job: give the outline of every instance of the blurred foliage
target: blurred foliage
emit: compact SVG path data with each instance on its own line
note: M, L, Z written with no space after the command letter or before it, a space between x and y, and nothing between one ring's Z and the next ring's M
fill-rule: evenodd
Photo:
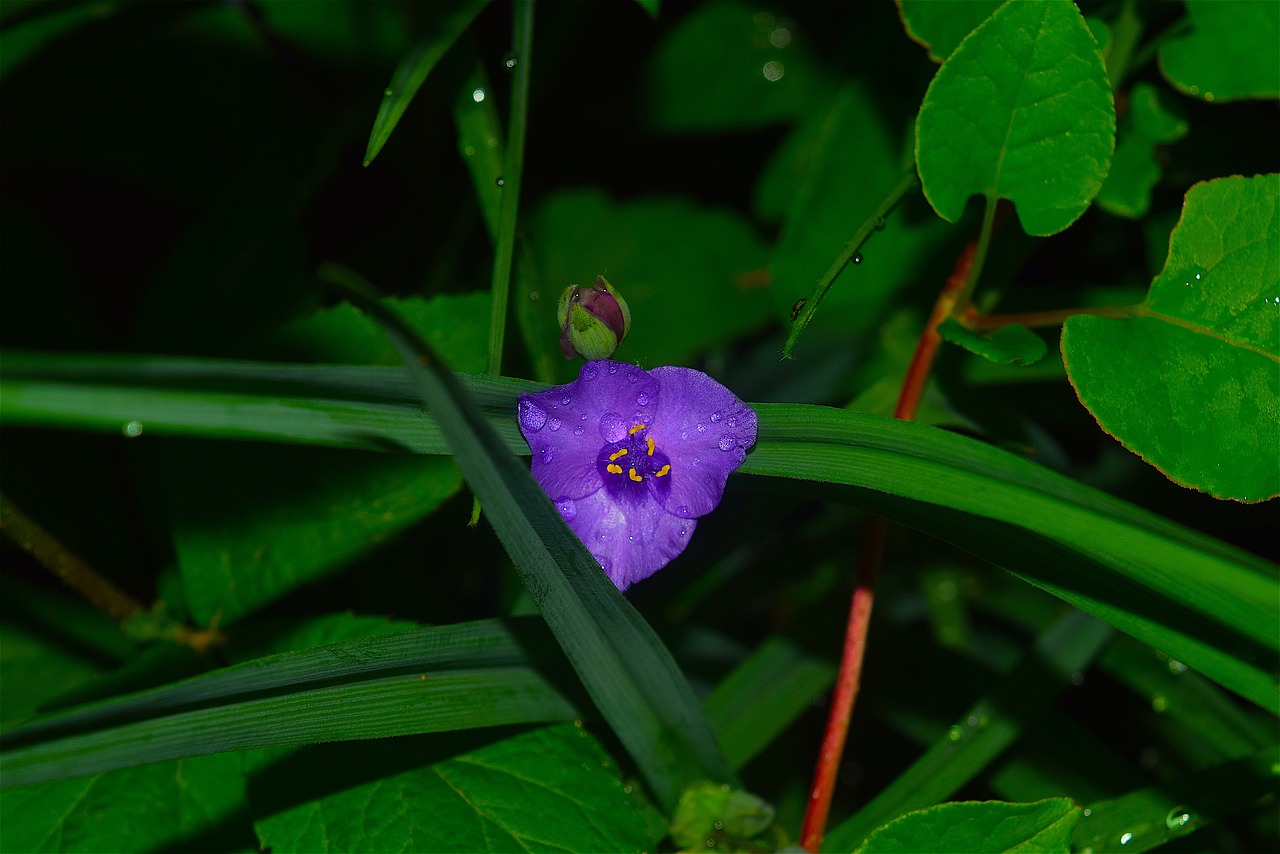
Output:
M1170 305L1184 278L1224 258L1212 235L1255 246L1220 325L1244 324L1257 386L1275 387L1275 189L1265 183L1239 232L1234 196L1177 218L1197 182L1280 171L1274 3L1083 1L1058 52L1108 64L1063 70L1103 114L1114 102L1116 142L1059 198L1009 184L1003 147L960 181L955 153L888 217L824 299L792 362L778 359L794 308L916 158L917 135L949 142L1013 118L1021 103L945 94L956 78L986 74L1007 95L1031 65L985 68L973 27L997 31L1021 10L992 3L641 2L538 4L512 302L521 329L506 336L504 375L566 381L577 372L556 350L555 295L603 274L627 296L635 323L615 359L702 368L751 402L805 402L889 415L930 308L980 221L970 193L1004 197L974 303L984 312L1027 315L1077 306ZM387 302L457 371L483 369L511 62L511 4L272 0L176 3L10 2L0 7L0 342L4 350L394 366L399 358L375 324L324 288L316 269L338 261L393 294ZM333 642L331 666L361 660L363 640L392 631L528 613L532 601L488 524L467 528L473 500L451 458L158 436L127 420L114 435L5 424L0 435L0 491L155 619L218 629L224 642L201 652L127 636L6 538L0 546L0 719L7 731L45 711L168 685L236 663ZM1055 640L1068 605L933 535L955 533L923 517L890 535L858 708L836 786L831 828L921 773L920 757L946 760L952 804L912 813L868 837L866 850L913 850L957 809L984 823L1021 815L1007 839L974 832L958 845L1075 844L1217 851L1276 849L1273 716L1128 636L1057 650L1078 671L1040 675L1029 652ZM668 825L635 764L558 652L522 670L565 691L585 720L213 754L0 790L3 851L316 849L505 850L671 849ZM684 556L628 595L704 703L743 791L710 787L707 802L743 801L774 824L726 830L704 808L681 839L759 851L797 839L824 722L867 505L851 490L768 477L737 477ZM1264 500L1275 487L1276 414L1240 408L1247 452L1172 431L1149 401L1172 385L1179 408L1211 419L1223 390L1191 382L1196 351L1231 363L1231 335L1170 344L1176 357L1122 368L1109 353L1134 338L1096 317L1073 317L1064 346L1071 383L1048 330L986 337L952 328L924 395L919 420L980 439L1265 560L1280 558L1273 505L1221 501L1168 480L1208 483L1243 458L1263 482L1238 498ZM418 80L369 166L362 166L386 91L400 69ZM1090 411L1128 447L1192 448L1195 472L1149 466L1099 428ZM386 388L353 384L316 401L386 405ZM1066 155L1017 146L1027 176L1056 168ZM1048 122L1018 127L1030 144L1075 130ZM1022 232L1028 197L1041 206L1043 239ZM1113 406L1141 422L1135 440L1105 419ZM946 222L929 208L934 179L947 187ZM1014 556L969 528L973 551ZM988 700L1036 696L1033 713ZM320 664L304 677L332 689Z

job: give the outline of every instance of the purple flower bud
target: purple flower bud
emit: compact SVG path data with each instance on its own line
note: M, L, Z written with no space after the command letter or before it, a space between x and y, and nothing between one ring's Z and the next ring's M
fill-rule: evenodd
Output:
M702 372L680 367L661 367L648 371L616 361L588 361L582 366L578 381L519 397L518 424L533 454L532 474L569 525L620 590L655 573L682 552L693 534L698 519L715 509L722 497L727 478L743 461L756 438L757 414L727 389Z
M602 276L598 276L595 284L587 288L572 284L562 293L558 305L558 320L561 328L560 347L567 360L581 356L589 360L604 359L611 355L628 334L630 326L630 313L626 301Z

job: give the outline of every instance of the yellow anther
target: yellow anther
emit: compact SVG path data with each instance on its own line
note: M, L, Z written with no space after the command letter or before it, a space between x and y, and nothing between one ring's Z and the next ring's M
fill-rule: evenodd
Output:
M641 430L645 429L645 425L642 423L634 426L629 430L629 435L633 435Z
M627 455L628 451L626 448L623 448L610 455L609 459L611 462L615 461L623 456Z
M618 475L622 474L623 470L620 466L614 463L607 464L606 470L612 474Z
M646 437L647 453L648 456L653 456L655 451L655 447L654 440L650 437Z
M655 477L661 477L669 474L671 467L669 464L665 465L654 474Z
M629 479L633 481L638 483L643 481L643 478L637 474L635 468L630 468L628 473Z

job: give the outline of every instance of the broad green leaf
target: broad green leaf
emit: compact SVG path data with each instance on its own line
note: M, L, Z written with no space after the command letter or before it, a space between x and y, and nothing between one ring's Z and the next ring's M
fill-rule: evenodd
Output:
M256 0L255 5L266 29L289 44L291 48L331 60L360 61L372 57L379 59L393 59L406 48L407 38L404 15L391 4L371 4L355 0L326 0L323 4L301 3L294 0ZM251 39L261 41L261 35L249 28Z
M546 337L557 336L555 297L566 285L591 283L602 273L623 294L636 321L615 357L650 367L691 362L696 355L760 327L770 315L769 299L758 278L765 260L762 242L747 222L727 210L701 208L682 198L646 198L628 202L615 202L598 190L565 190L546 199L533 216L531 228L545 292L540 301ZM561 359L566 379L576 376L577 368Z
M519 622L484 621L357 640L258 659L168 685L46 716L4 734L0 786L24 785L172 759L234 750L402 735L575 718L578 711L531 664L553 660L545 633Z
M1188 191L1181 218L1171 238L1166 266L1152 283L1148 298L1123 320L1074 315L1063 326L1062 351L1069 377L1081 400L1104 430L1176 482L1224 498L1254 502L1280 495L1280 468L1274 464L1280 445L1280 263L1280 174L1250 178L1232 177L1199 184Z
M731 767L740 768L766 747L810 705L816 697L829 688L835 677L835 666L806 655L791 642L782 637L774 637L764 643L745 661L719 683L703 704Z
M22 6L10 2L0 20L4 28L4 50L0 52L0 78L4 77L50 43L67 34L96 21L112 17L120 11L123 4L106 0L106 2L88 2L68 6L60 4L32 3Z
M364 157L364 165L369 165L383 147L430 72L487 4L489 0L465 0L437 24L436 28L412 47L399 63L385 91L377 112Z
M1003 364L1033 364L1043 358L1048 352L1047 346L1042 338L1020 324L1010 324L986 335L975 332L962 325L953 318L949 318L938 326L938 333L942 338L990 361Z
M977 702L914 763L853 816L828 834L826 845L831 850L852 850L878 827L906 813L944 801L971 780L1016 741L1027 726L1049 710L1058 694L1070 684L1071 674L1086 670L1111 635L1109 628L1079 612L1073 612L1040 636L1033 648Z
M307 771L332 787L333 792L255 821L261 847L277 852L414 850L434 852L651 851L657 845L638 802L599 743L582 728L564 724L517 735L443 761L371 780L363 780L318 758Z
M705 4L684 17L650 57L643 84L649 120L657 130L669 132L709 132L750 128L782 122L802 116L815 99L821 99L822 80L803 43L804 8L794 10L799 26L758 7L731 2Z
M1221 102L1250 98L1280 98L1280 5L1272 2L1219 2L1215 0L1186 0L1187 15L1191 25L1191 32L1166 40L1160 47L1160 66L1165 76L1183 93L1212 102Z
M1071 833L1081 818L1082 810L1068 799L1058 798L1031 803L983 802L959 802L943 804L907 814L874 831L857 850L860 854L903 852L945 852L952 854L963 852L1060 852L1066 854L1071 850Z
M663 807L671 810L684 787L698 781L735 782L706 718L689 685L665 646L606 576L539 487L455 379L404 321L378 303L372 287L350 274L335 269L328 274L333 284L375 317L398 348L427 408L436 417L457 461L530 594L599 710L644 774Z
M1156 146L1176 142L1187 134L1188 126L1186 122L1168 110L1161 102L1158 89L1142 82L1130 91L1129 112L1121 124L1117 146L1110 171L1097 197L1097 204L1109 213L1135 219L1144 217L1149 209L1151 191L1160 180L1162 170L1156 159Z
M1115 117L1112 94L1098 46L1075 5L1064 0L1023 0L1002 6L952 53L931 82L917 117L916 157L924 194L940 216L951 223L959 219L970 196L980 193L990 201L1004 197L1014 202L1024 231L1041 237L1063 231L1085 211L1107 174L1115 139Z
M930 59L938 63L943 62L969 33L991 16L1005 0L953 0L943 3L932 0L897 0L900 16L909 37L928 50Z
M660 0L636 0L637 4L648 13L651 17L655 18L658 16L660 7Z
M1273 745L1253 755L1131 792L1119 798L1090 804L1084 818L1076 827L1071 841L1075 851L1147 851L1211 825L1220 819L1245 811L1261 801L1274 797L1280 754Z
M101 666L7 620L0 624L0 678L5 686L0 695L0 724L11 725L30 716L45 702L61 694L91 682L102 670Z
M245 810L245 782L240 755L196 757L67 780L5 789L0 802L0 823L3 827L3 849L8 852L56 852L181 850L187 846L202 850L245 850L252 842L252 834L232 820Z

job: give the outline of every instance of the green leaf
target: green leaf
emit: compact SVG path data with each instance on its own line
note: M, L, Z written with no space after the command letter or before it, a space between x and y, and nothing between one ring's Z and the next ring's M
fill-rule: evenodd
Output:
M952 0L942 3L931 0L897 0L900 15L908 36L914 41L927 49L931 60L938 63L943 62L969 33L985 21L1003 4L1004 0Z
M1060 852L1066 854L1071 850L1071 833L1081 818L1082 810L1068 799L1056 798L1033 803L981 802L961 802L942 804L905 815L876 830L856 851L862 854L901 852L1030 852Z
M643 83L648 115L655 129L668 132L708 132L759 127L803 116L811 102L822 97L822 80L799 35L769 12L734 2L706 3L683 18L650 57Z
M660 0L636 0L637 4L648 13L650 17L655 18L658 16L660 7Z
M642 807L619 778L619 772L598 742L580 727L565 725L533 730L433 764L366 781L318 757L306 771L329 784L332 793L288 807L255 822L262 848L280 852L332 850L355 851L399 850L500 852L567 851L652 851L657 843L641 813Z
M1129 113L1121 125L1118 143L1108 176L1097 198L1098 206L1115 215L1135 219L1144 217L1149 209L1151 191L1161 179L1162 171L1156 157L1156 146L1176 142L1186 135L1188 126L1186 122L1168 110L1161 102L1158 89L1142 82L1130 91Z
M1280 765L1280 753L1273 745L1255 754L1131 792L1120 797L1090 804L1085 817L1075 829L1071 843L1076 851L1147 851L1211 825L1219 820L1244 811L1263 801L1274 797L1277 769Z
M467 0L455 9L428 35L411 48L398 65L387 87L375 118L363 162L367 167L383 147L429 73L487 4L489 0Z
M917 120L916 156L924 194L942 219L957 222L972 194L1013 200L1025 232L1042 237L1064 230L1084 212L1106 177L1114 145L1115 118L1112 94L1097 44L1074 4L1063 0L1024 0L1005 4L958 47L938 71L925 96Z
M1047 355L1048 349L1043 339L1020 324L1009 324L989 334L985 335L972 331L952 318L948 318L936 329L942 338L990 361L1002 364L1033 364Z
M1167 40L1160 48L1160 66L1167 79L1183 93L1212 102L1223 102L1248 98L1274 98L1280 95L1280 5L1270 2L1219 2L1215 0L1185 0L1192 32Z
M528 647L546 664L544 634L519 622L483 621L341 643L259 659L169 685L43 717L5 733L0 759L0 786L24 785L172 759L234 750L402 735L575 718L578 712L532 665Z
M334 284L376 318L395 343L429 411L435 416L467 479L531 595L592 698L665 807L672 809L682 789L697 780L734 783L734 777L719 749L710 726L682 673L661 641L613 585L528 472L514 456L455 379L403 321L378 303L372 288L351 274L332 269L328 274Z
M4 27L4 49L0 54L0 80L48 45L62 37L96 21L109 18L119 13L124 4L112 2L87 2L68 6L60 4L34 3L21 6L15 3L6 4L6 10L0 20Z
M1168 260L1143 303L1126 319L1074 316L1064 324L1061 353L1079 398L1104 430L1176 482L1224 498L1254 502L1280 495L1280 468L1273 464L1280 444L1280 316L1275 307L1280 288L1280 174L1250 178L1234 177L1198 184L1187 193L1182 216L1170 240Z
M649 366L689 363L698 354L761 326L770 315L769 297L757 281L765 260L763 244L747 222L727 210L701 208L682 198L647 198L629 202L614 202L598 190L566 190L549 197L534 214L532 230L548 298L541 300L547 339L558 334L553 296L570 283L591 283L602 273L625 296L635 322L615 357ZM578 369L561 360L574 375Z
M774 821L775 813L771 805L744 790L710 783L702 783L685 789L671 822L671 838L681 850L701 850L705 848L733 851L756 849L749 841L765 832Z
M250 835L230 821L247 808L241 756L235 755L197 757L68 780L6 789L0 801L0 822L4 829L3 850L16 852L134 851L177 850L189 845L201 850L244 850L253 843Z

